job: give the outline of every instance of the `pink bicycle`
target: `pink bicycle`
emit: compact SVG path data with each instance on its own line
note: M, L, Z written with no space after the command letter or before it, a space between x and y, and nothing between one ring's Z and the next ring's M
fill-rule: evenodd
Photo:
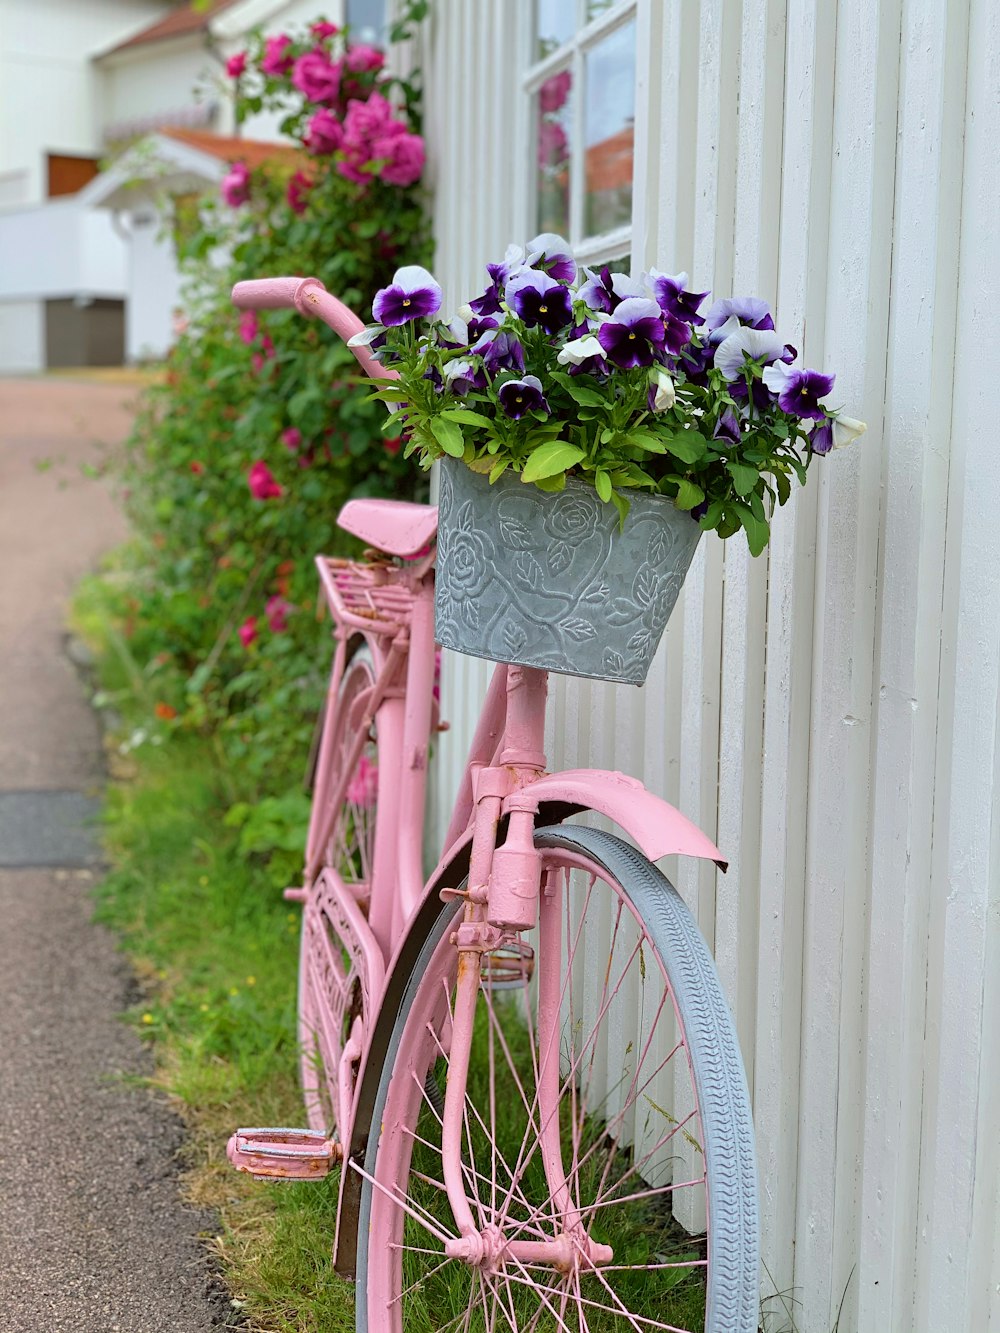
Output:
M357 1279L357 1328L371 1333L456 1330L670 1330L692 1333L754 1333L758 1326L758 1217L751 1110L733 1024L709 951L683 902L652 861L677 853L723 862L720 851L679 812L621 773L582 769L548 774L543 749L547 677L535 668L499 664L492 677L439 863L428 879L424 873L424 800L430 742L437 726L433 598L435 509L396 501L358 500L345 505L338 522L370 548L363 561L316 560L337 647L318 756L303 885L285 894L303 905L298 1007L302 1082L310 1129L241 1129L229 1141L233 1164L261 1177L316 1178L341 1165L334 1259L337 1272ZM364 326L313 278L239 283L233 297L240 309L295 307L349 337ZM565 822L581 813L602 815L638 845L610 833ZM384 380L388 373L360 346L354 352L367 373Z

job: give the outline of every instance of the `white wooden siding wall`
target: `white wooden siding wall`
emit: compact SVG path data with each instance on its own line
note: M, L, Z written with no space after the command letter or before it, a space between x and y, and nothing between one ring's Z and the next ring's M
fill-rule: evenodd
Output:
M1000 10L988 0L639 0L635 265L688 270L694 287L764 295L807 364L838 371L835 399L870 423L862 444L816 464L808 485L779 516L768 556L751 561L741 544L704 540L645 690L552 679L551 764L625 768L706 828L733 859L728 877L701 863L670 867L715 951L737 1021L754 1100L761 1168L766 1329L852 1333L1000 1333L1000 487L995 402L1000 376ZM524 0L436 0L430 44L429 134L436 185L437 270L452 308L483 287L485 262L529 230L525 185L533 163L521 143ZM444 671L445 712L454 727L442 740L437 774L438 826L442 829L489 672L485 663L449 656Z

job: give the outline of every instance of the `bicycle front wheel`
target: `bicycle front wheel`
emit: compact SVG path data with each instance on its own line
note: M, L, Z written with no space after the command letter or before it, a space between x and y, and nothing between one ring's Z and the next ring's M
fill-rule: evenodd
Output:
M440 1117L448 1069L457 962L451 935L462 904L447 903L416 965L397 1018L377 1098L363 1174L357 1292L359 1329L373 1333L532 1332L591 1333L626 1329L691 1333L755 1333L758 1327L758 1217L752 1120L733 1024L709 951L681 899L658 870L622 840L594 830L555 827L535 833L543 858L542 926L517 948L484 955L465 1101L462 1173L479 1234L489 1239L477 1262L447 1257L444 1245L457 1234L444 1186ZM552 997L552 968L558 976L558 1017L543 1042L538 997L543 985ZM552 1158L541 1146L557 1120L562 1186L552 1190ZM554 1051L560 1068L555 1097L544 1069ZM558 1259L536 1257L555 1241L562 1247Z

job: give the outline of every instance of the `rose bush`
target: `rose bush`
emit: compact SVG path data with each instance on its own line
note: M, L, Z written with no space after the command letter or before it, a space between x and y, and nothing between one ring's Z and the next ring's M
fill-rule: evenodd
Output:
M388 282L402 255L429 258L429 233L419 180L423 165L418 83L386 78L383 53L351 42L334 24L319 20L305 31L256 39L226 65L238 119L279 108L291 146L260 165L234 161L217 197L175 206L172 223L185 281L185 314L162 380L146 393L126 456L126 484L136 543L125 604L125 644L152 697L166 705L158 720L171 728L194 728L217 734L228 758L269 776L301 760L321 688L328 636L315 617L314 554L348 549L334 519L345 500L360 493L416 498L423 490L399 455L399 441L380 435L384 410L359 382L355 360L329 329L286 312L236 315L228 293L241 279L289 273L314 274L352 306L363 309Z

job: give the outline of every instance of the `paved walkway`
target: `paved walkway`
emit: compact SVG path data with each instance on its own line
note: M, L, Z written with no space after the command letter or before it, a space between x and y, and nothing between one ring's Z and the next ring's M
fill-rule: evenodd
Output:
M117 383L65 379L0 382L0 1327L7 1333L196 1333L223 1323L229 1304L212 1279L198 1234L211 1220L180 1204L176 1157L181 1135L178 1120L148 1092L130 1089L122 1078L149 1071L139 1039L116 1017L128 1002L130 978L109 934L90 923L94 848L80 829L80 819L96 806L102 773L99 731L64 649L66 604L79 577L124 536L124 525L106 487L83 473L102 459L101 441L117 443L128 429L130 388Z

